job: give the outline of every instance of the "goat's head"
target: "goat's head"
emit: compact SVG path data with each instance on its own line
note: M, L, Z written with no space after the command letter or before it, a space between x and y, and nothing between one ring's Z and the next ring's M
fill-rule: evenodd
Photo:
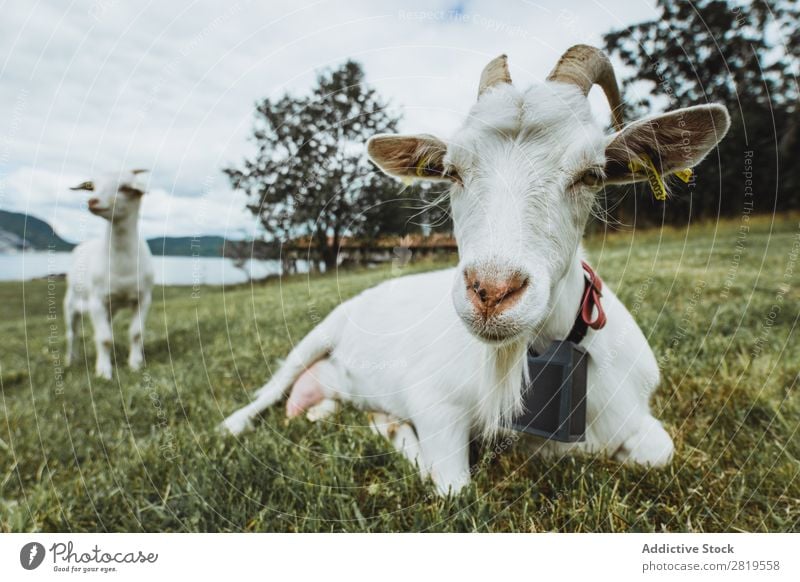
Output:
M88 201L88 209L94 214L112 222L118 222L138 213L141 197L146 193L146 187L139 176L148 170L137 169L117 174L104 174L96 180L86 181L69 189L89 191L91 196Z
M488 64L481 76L478 99L465 122L448 143L428 135L381 135L371 138L367 148L372 159L385 173L402 178L452 181L450 200L460 260L453 289L454 304L461 318L474 334L487 342L504 342L538 330L555 301L554 290L576 260L576 252L598 192L606 185L646 180L647 173L629 166L649 157L663 175L694 166L718 143L729 127L728 111L721 105L696 106L652 117L622 126L620 93L610 61L602 51L581 44L566 51L546 81L523 92L513 87L504 54ZM603 89L610 103L616 132L608 136L592 115L586 95L595 83Z

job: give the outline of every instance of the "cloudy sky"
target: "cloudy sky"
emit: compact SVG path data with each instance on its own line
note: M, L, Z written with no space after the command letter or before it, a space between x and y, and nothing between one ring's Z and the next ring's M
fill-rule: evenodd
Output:
M507 52L515 84L523 85L543 78L564 50L579 41L597 45L607 30L656 16L652 0L587 0L582 2L509 0L504 2L443 0L380 2L366 0L179 2L117 0L59 1L12 0L0 5L0 209L27 212L51 222L62 236L76 242L99 234L104 222L84 211L86 195L69 191L67 187L108 169L143 167L152 169L150 191L143 206L142 230L148 236L216 233L235 237L254 233L255 223L244 209L244 195L231 191L219 168L240 161L250 150L248 139L254 104L261 97L308 91L319 69L335 66L350 57L363 63L368 81L403 115L402 130L434 133L445 137L454 130L474 99L480 71L489 59ZM599 116L608 116L602 96L592 93L592 105Z

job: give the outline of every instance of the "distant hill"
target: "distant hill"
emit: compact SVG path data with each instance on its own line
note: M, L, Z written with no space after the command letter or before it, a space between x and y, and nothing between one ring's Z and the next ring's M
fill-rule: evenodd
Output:
M29 215L0 210L0 254L25 250L39 250L44 251L50 249L67 252L73 249L76 245L59 237L47 222ZM147 241L153 255L217 257L221 256L225 241L224 237L211 235L196 237L164 237L154 238Z
M181 256L196 256L207 257L222 256L223 249L226 239L220 236L202 236L200 237L163 237L151 239L147 241L152 253L156 255Z
M70 251L76 244L67 241L58 236L47 222L29 215L0 210L0 252L7 252L25 249L40 250L52 249L56 251Z

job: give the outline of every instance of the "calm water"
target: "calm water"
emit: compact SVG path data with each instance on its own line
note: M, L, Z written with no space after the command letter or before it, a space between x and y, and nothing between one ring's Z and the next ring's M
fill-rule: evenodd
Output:
M168 285L189 285L198 284L213 285L244 283L248 279L243 271L235 267L230 259L218 257L194 257L154 256L156 283ZM66 273L70 264L70 253L25 252L14 254L0 254L0 281L20 281L46 277L50 274ZM248 261L247 267L253 278L262 278L269 275L279 274L281 269L278 261ZM309 266L303 261L299 261L297 267L299 272L306 272Z

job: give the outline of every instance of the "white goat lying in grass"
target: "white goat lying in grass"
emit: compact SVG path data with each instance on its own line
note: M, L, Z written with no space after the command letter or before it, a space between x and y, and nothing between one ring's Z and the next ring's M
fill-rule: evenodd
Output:
M108 379L112 377L111 351L112 347L112 318L119 308L129 307L134 310L129 332L130 343L129 366L138 370L144 361L143 344L144 324L150 304L154 277L153 261L148 245L138 234L138 221L141 199L145 192L145 187L138 178L144 170L134 170L120 175L106 175L96 181L87 181L71 189L91 191L88 210L108 221L105 236L101 239L86 241L73 250L73 261L67 277L67 288L64 304L67 343L66 362L70 364L73 358L74 329L81 315L88 312L92 321L97 354L96 375Z
M375 427L435 482L438 492L458 491L469 482L468 444L473 433L489 436L505 428L522 407L521 388L528 346L541 353L552 341L566 338L575 323L586 284L581 239L598 192L606 184L642 181L649 175L641 169L650 159L663 176L695 165L718 143L729 127L728 111L720 105L689 107L622 126L621 105L615 75L605 54L589 46L575 46L566 52L546 81L523 92L512 85L504 55L491 62L482 73L478 100L460 130L448 143L427 135L373 137L367 146L371 157L385 172L398 177L449 180L452 214L460 257L458 268L390 280L340 305L293 349L284 364L249 404L226 419L222 426L236 435L250 426L253 418L293 387L287 406L289 417L307 411L315 419L335 409L337 399L380 413ZM542 452L558 455L570 450L604 453L620 461L660 467L671 461L673 440L650 412L649 400L660 379L657 362L641 330L623 304L606 288L600 301L608 317L603 330L590 329L580 344L589 352L586 441L579 443L542 442ZM607 137L593 117L586 97L593 84L599 84L609 99L617 132Z

